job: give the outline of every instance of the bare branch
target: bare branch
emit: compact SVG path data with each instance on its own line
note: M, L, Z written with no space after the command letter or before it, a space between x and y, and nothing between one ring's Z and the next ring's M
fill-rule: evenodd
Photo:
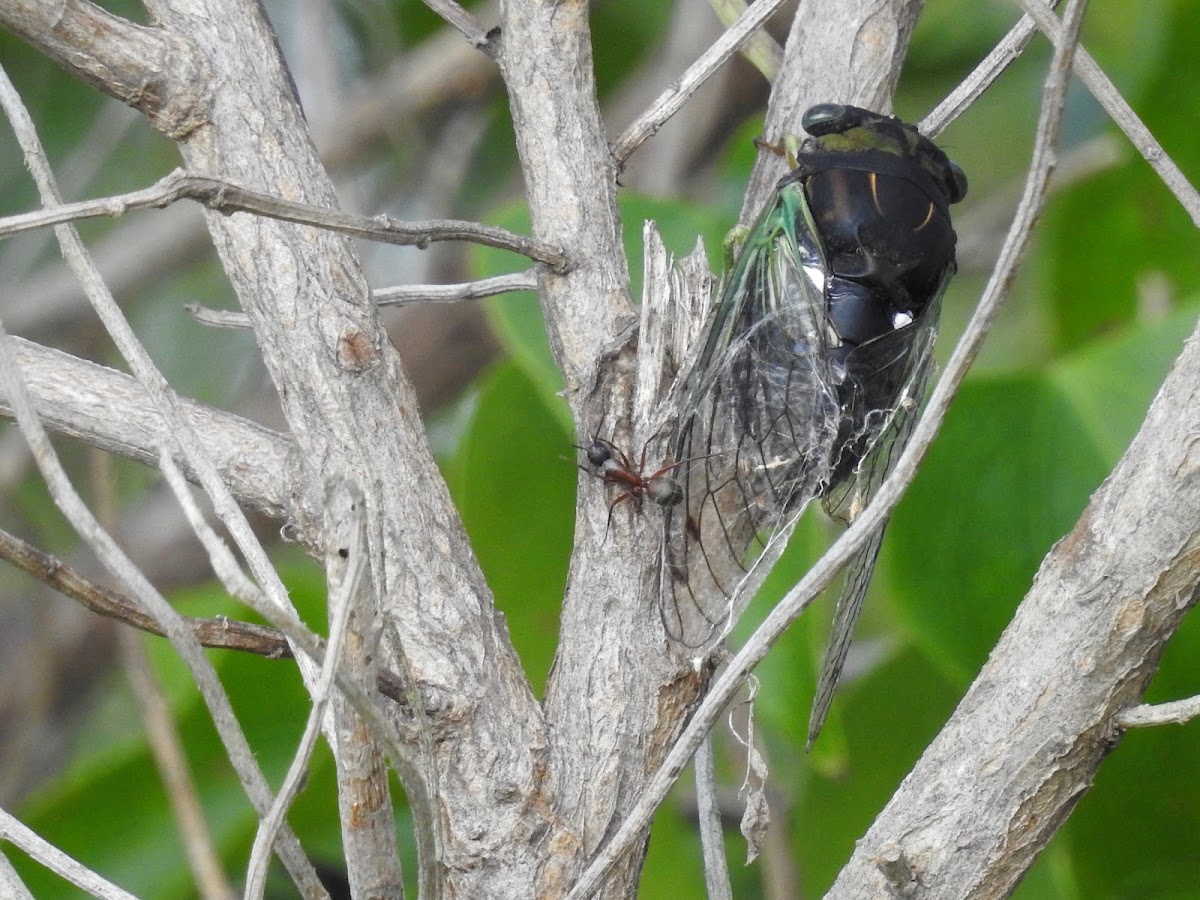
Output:
M540 0L530 3L507 0L501 4L501 32L497 60L506 83L535 236L547 243L562 247L575 268L566 277L544 274L540 285L552 351L564 372L567 401L577 410L581 392L590 390L600 349L610 343L618 332L617 319L630 315L629 278L615 201L616 172L608 148L594 83L587 7ZM571 117L571 128L563 127L564 110Z
M1075 55L1075 72L1104 109L1158 174L1168 188L1176 197L1192 219L1193 223L1200 227L1200 194L1170 157L1088 52L1081 47ZM1064 38L1064 26L1052 13L1042 0L1018 0L1026 12L1058 48Z
M471 282L448 284L404 285L372 291L372 297L378 307L399 307L428 303L436 304L462 302L512 292L537 291L536 270L530 269L523 272L486 278ZM251 328L250 319L243 313L230 310L214 310L195 304L187 304L184 309L201 324L218 328Z
M1114 716L1114 724L1121 728L1149 727L1167 724L1183 724L1200 716L1200 697L1193 697L1183 700L1154 705L1142 704L1120 712Z
M342 696L331 697L331 731L338 783L338 801L347 873L353 896L404 898L404 881L397 847L395 819L383 749L388 746L373 739L369 725ZM363 684L373 684L379 667L377 661L381 640L379 597L367 567L365 523L365 497L360 487L347 478L331 480L326 488L325 567L328 583L331 653L338 645L336 664L344 675ZM440 891L434 890L422 894L435 900ZM428 809L428 803L413 803L413 809ZM429 859L419 859L419 863L433 864ZM418 729L424 724L417 713Z
M489 52L489 33L477 19L454 0L425 0L426 5L451 25L460 31L471 45L485 52Z
M221 865L210 830L206 824L195 781L190 770L175 717L140 637L133 631L121 631L120 638L122 663L143 724L149 746L163 785L196 885L197 893L202 900L233 900L234 893Z
M397 245L427 247L431 242L463 240L514 252L548 265L557 272L565 272L570 264L557 248L498 227L457 220L431 220L423 222L403 222L384 215L369 217L284 199L242 188L218 179L188 174L182 170L175 170L150 187L120 195L60 205L0 220L0 238L34 229L97 217L117 217L134 210L165 207L182 199L191 199L212 210L226 215L238 212L248 212L284 221L313 226L349 236Z
M92 896L106 900L136 900L135 897L84 866L42 838L6 811L0 808L0 838L21 849L31 857Z
M179 139L203 124L203 103L195 91L210 82L200 57L189 43L164 29L141 26L121 18L86 0L46 3L39 0L15 0L0 5L0 24L24 39L67 70L107 94L143 112L157 129Z
M695 772L697 805L707 893L708 900L732 900L732 895L724 842L722 817L717 795L714 765L713 736L710 731L705 737L695 755Z
M373 492L367 505L369 556L381 607L381 624L399 635L424 709L437 731L432 773L396 764L413 805L432 802L420 792L421 782L452 785L454 793L427 810L446 847L435 871L465 897L494 892L498 877L530 887L535 872L524 835L543 832L550 811L543 795L546 738L542 712L525 679L424 434L414 393L380 320L351 240L328 231L257 216L209 213L205 213L213 242L243 310L248 314L297 446L302 473L294 496L316 533L304 536L309 545L324 546L319 534L325 479L348 471ZM336 195L314 149L270 29L254 0L147 0L150 14L200 47L224 84L237 84L238 91L213 91L208 109L211 126L181 142L186 171L324 209L336 208ZM496 803L494 793L467 789L482 783L496 785L511 802ZM382 661L393 667L397 652L385 646ZM378 703L388 717L397 711Z
M330 633L325 657L315 684L310 690L312 704L301 739L280 789L268 813L262 818L253 846L247 871L245 894L246 900L260 900L264 893L271 850L283 826L286 814L307 777L307 769L324 721L341 655L350 617L356 606L362 607L364 594L371 592L365 530L365 498L360 488L347 478L330 479L326 487L326 559L329 594Z
M125 594L102 587L57 558L0 529L0 557L11 562L23 571L67 597L74 599L93 612L159 636L165 636L165 631L152 617L142 612L135 602ZM270 658L291 658L292 652L283 634L273 628L220 617L213 619L183 617L183 621L192 631L201 645L209 648L239 650Z
M681 79L662 93L645 112L634 121L617 140L612 147L612 156L619 170L623 168L637 148L650 137L687 102L690 98L742 45L746 43L779 8L784 0L760 0L744 11L738 19L684 74Z
M741 49L742 54L769 82L773 82L783 62L783 49L771 35L763 29L751 36ZM746 11L746 3L741 0L709 0L723 24L729 27Z
M919 124L919 131L930 137L936 137L978 99L1024 51L1038 30L1032 18L1024 14L1017 23L966 78L932 111ZM1051 9L1057 7L1062 0L1047 0Z
M51 495L77 532L92 548L107 568L137 595L139 603L159 621L191 672L204 699L231 761L253 805L262 815L270 807L270 790L258 766L216 674L199 644L179 615L153 587L100 526L74 490L37 418L24 388L7 333L0 324L0 382L4 383L19 425L29 444ZM295 837L289 832L281 836L277 847L281 860L305 895L316 897L327 896ZM0 77L0 94L11 117L11 83Z
M7 858L0 851L0 894L12 900L35 900L32 896ZM2 827L0 827L0 834L4 833Z
M35 407L44 424L51 429L99 448L148 465L157 465L158 449L168 437L168 430L143 387L131 376L13 336L11 342ZM294 515L289 494L294 488L293 479L295 444L289 437L232 414L193 401L180 400L182 410L194 428L204 450L239 503L282 522ZM4 386L0 384L0 415L12 416L12 405ZM199 479L190 465L184 465L190 479ZM299 522L298 530L302 534L309 530Z
M8 560L31 576L96 613L158 636L166 637L165 630L156 620L142 612L134 600L125 594L102 587L59 559L0 529L0 559ZM294 655L291 644L295 644L319 665L324 657L324 642L306 631L298 622L284 622L284 630L220 616L212 619L181 617L203 647L215 649L228 649L252 653L271 659L292 659ZM381 668L376 677L377 690L385 696L407 707L410 700L397 675ZM339 687L348 692L353 687L339 681Z
M398 307L418 303L450 303L484 298L511 292L537 291L537 270L531 268L522 272L491 277L471 282L451 284L407 285L372 290L372 297L379 307Z

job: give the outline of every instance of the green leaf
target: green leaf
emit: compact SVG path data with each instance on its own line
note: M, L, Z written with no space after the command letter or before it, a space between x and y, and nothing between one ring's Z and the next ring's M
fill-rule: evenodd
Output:
M453 462L448 468L448 481L480 563L500 610L507 616L514 641L535 690L540 691L553 656L561 602L572 545L577 454L566 431L547 408L544 398L520 367L505 362L492 369L482 380L478 404Z

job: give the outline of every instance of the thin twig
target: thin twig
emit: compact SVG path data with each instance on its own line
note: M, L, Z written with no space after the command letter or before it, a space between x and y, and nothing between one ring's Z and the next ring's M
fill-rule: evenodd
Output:
M462 240L510 251L542 263L561 275L569 269L569 263L561 250L536 239L493 226L458 220L429 220L421 222L404 222L385 215L370 217L288 200L237 186L217 179L192 175L178 168L149 187L123 194L55 206L0 219L0 238L39 228L98 217L117 217L131 211L165 207L186 198L222 214L243 212L328 230L349 236L385 243L423 248L434 242Z
M139 711L150 749L165 790L187 858L195 879L197 895L205 900L232 900L234 893L222 867L199 799L197 787L188 764L178 726L157 675L154 671L142 639L136 632L123 630L119 634L123 666Z
M235 562L216 572L227 577L231 594L243 600L286 634L306 655L296 655L298 667L307 687L316 682L316 639L299 621L283 583L241 509L235 501L185 414L180 400L151 359L96 270L90 256L72 226L60 225L56 229L63 253L106 328L167 427L169 437L178 447L191 465L219 517L233 537L262 589L252 584L241 573ZM44 206L55 207L60 201L53 175L27 111L5 77L2 100L36 181ZM388 751L399 754L399 742L379 712L356 684L338 682ZM176 487L176 494L194 529L206 545L212 559L219 561L228 551L219 539L207 539L203 519L187 496L186 488ZM324 895L324 889L306 874L312 869L305 857L302 867L288 865L289 873L303 881L302 889L315 896ZM269 789L250 797L259 812L264 814L270 803ZM165 450L159 455L169 484L173 479L174 462ZM168 629L168 637L176 644L175 632ZM289 855L302 855L284 845ZM176 629L182 633L186 627L178 622ZM178 617L172 608L173 626ZM258 788L244 778L244 784ZM194 643L189 631L185 637Z
M76 531L93 550L106 568L130 588L140 603L161 625L187 666L204 699L231 762L256 810L264 815L270 804L270 789L234 714L228 697L198 642L181 618L102 528L75 491L37 418L24 387L6 332L0 322L0 380L8 393L19 427L26 438L52 498ZM297 884L307 897L327 897L311 865L293 834L289 832L280 839L279 851L281 859ZM0 96L7 101L5 78L0 75Z
M537 273L533 268L521 272L492 277L469 282L434 285L402 285L372 291L372 298L378 307L397 307L430 303L434 304L453 303L479 299L511 292L533 291L537 290ZM251 327L249 317L240 311L211 309L191 302L183 307L199 324L219 328L245 329Z
M194 881L198 896L204 900L233 900L233 890L223 868L199 798L199 792L185 753L177 722L158 675L151 664L145 643L133 630L118 629L119 655L155 766L164 790ZM117 528L118 504L113 456L92 448L88 454L92 498L98 519L109 532Z
M783 61L783 49L771 34L764 29L754 32L741 48L740 52L764 77L768 83L773 83ZM745 11L748 5L742 0L710 0L710 4L723 24L727 27L732 26ZM690 10L688 15L695 15Z
M486 52L490 51L490 31L484 28L477 18L453 0L424 0L425 4L448 23L461 32L471 45Z
M696 792L700 835L708 900L732 900L731 886L725 850L722 816L717 796L714 763L713 736L711 730L704 738L696 752L695 765Z
M404 877L397 844L397 832L384 745L374 740L361 718L343 696L334 696L330 707L343 854L352 896L405 899ZM364 490L372 498L381 494L378 484L368 489L344 476L327 480L323 505L324 567L327 572L331 631L337 630L339 617L347 615L338 663L339 672L356 683L369 684L375 682L383 641L379 572L368 572L365 559L354 560L354 552L382 542L381 535L367 535L367 523L382 531L381 519L366 519ZM406 785L414 781L400 762L396 766ZM421 900L436 900L436 891L421 891ZM427 797L419 800L422 811L430 807ZM409 794L410 808L417 809L418 800ZM436 863L418 856L418 865ZM395 664L408 664L400 654ZM422 727L420 715L415 717L418 728Z
M310 692L313 701L300 742L282 785L268 814L262 819L253 846L247 872L245 896L248 900L260 900L264 893L271 849L283 825L287 811L307 777L307 768L324 722L350 616L368 577L367 542L365 536L365 501L360 488L347 478L330 480L327 484L327 504L330 493L337 492L331 507L340 515L336 526L327 528L327 540L338 542L326 555L329 584L328 599L331 615L331 626L326 656L316 686ZM345 562L339 566L332 563L330 556Z
M102 900L137 900L132 895L81 864L41 837L6 811L0 808L0 839L9 842L75 886Z
M1169 724L1183 724L1200 716L1200 696L1194 696L1186 699L1159 704L1143 704L1135 706L1120 713L1114 717L1114 723L1121 728L1148 727Z
M10 900L35 900L1 849L0 851L0 896Z
M102 587L59 559L0 529L0 559L8 560L28 574L95 613L131 625L139 630L165 637L164 629L151 617L145 614L128 595ZM229 619L224 616L210 619L187 617L182 619L204 647L239 650L270 658L290 658L293 654L283 634L274 628Z
M921 133L932 138L939 134L977 100L1024 51L1039 29L1029 15L1023 15L1019 21L963 81L932 111L920 122L918 127ZM1057 7L1062 0L1049 0L1050 8Z
M165 629L150 616L146 615L128 595L99 585L63 561L0 529L0 559L8 560L28 574L95 613L118 621L150 634L166 638ZM182 620L204 648L225 649L251 653L270 659L293 659L293 643L320 666L324 658L324 641L306 630L298 620L285 620L283 629L246 622L222 616L208 619L183 616ZM399 676L388 670L379 670L376 687L381 694L407 707L410 698L401 684ZM280 617L272 606L264 611L277 621Z
M1078 47L1074 62L1075 71L1083 83L1113 120L1157 173L1187 212L1196 226L1200 228L1200 192L1193 186L1092 57L1083 47ZM1022 7L1037 23L1038 27L1052 40L1056 47L1060 46L1065 33L1063 24L1053 14L1042 0L1019 0Z
M979 350L1003 299L1007 296L1032 237L1033 226L1041 212L1054 159L1073 48L1076 42L1083 0L1068 3L1068 16L1074 11L1070 41L1057 49L1047 80L1030 171L1023 196L1001 252L999 262L909 441L875 498L795 587L780 601L726 667L693 714L686 727L612 838L602 849L568 895L568 900L589 898L628 847L644 833L652 817L721 712L779 637L831 582L837 573L885 522L917 470L942 423L950 403Z
M782 4L783 0L759 0L745 11L734 25L721 35L684 74L680 80L662 93L625 131L612 146L612 156L618 168L623 168L637 148L650 137L687 102L690 97L749 39Z
M320 638L311 632L298 618L293 610L286 610L269 601L264 593L244 575L228 547L208 524L191 495L181 472L169 453L164 450L160 455L159 467L176 498L191 528L205 548L214 571L230 595L240 600L279 629L293 647L305 655L297 657L306 686L313 689L317 679L313 666L324 668L327 657ZM353 707L361 714L373 736L396 758L402 753L399 736L361 686L338 672L337 683ZM399 687L399 678L392 673L379 670L379 687L381 692L406 705L409 698Z
M416 303L450 303L484 298L511 292L533 291L537 289L537 271L533 267L520 272L485 278L470 282L439 285L405 285L372 290L372 298L379 307L403 306Z

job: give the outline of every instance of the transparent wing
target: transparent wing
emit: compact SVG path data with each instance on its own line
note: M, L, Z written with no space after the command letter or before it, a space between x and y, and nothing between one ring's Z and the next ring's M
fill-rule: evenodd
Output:
M784 542L775 537L827 483L839 425L839 401L831 376L828 348L830 335L824 296L825 263L800 185L785 186L751 232L718 300L692 381L675 456L685 501L667 513L664 537L663 621L669 636L685 646L699 648L721 639L735 609L751 597L777 548Z
M827 492L822 502L829 514L848 524L868 505L891 470L894 459L909 441L933 366L932 352L940 313L940 298L948 278L915 322L861 346L848 361L848 377L856 381L840 434L837 470L848 470L848 474ZM808 727L808 747L812 745L824 724L843 668L887 524L886 520L849 562L845 582L835 608L829 641L818 680Z

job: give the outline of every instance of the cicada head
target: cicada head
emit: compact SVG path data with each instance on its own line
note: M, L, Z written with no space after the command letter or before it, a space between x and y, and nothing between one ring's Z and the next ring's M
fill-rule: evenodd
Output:
M941 196L929 198L942 201L942 205L957 203L966 197L968 184L964 171L928 138L920 134L916 127L895 117L885 116L862 108L832 103L813 105L802 117L802 125L811 138L802 148L802 155L810 156L815 153L844 154L843 163L850 162L855 155L863 155L862 164L870 166L877 152L893 155L901 166L914 166L932 181L931 188ZM897 165L888 163L888 169Z

